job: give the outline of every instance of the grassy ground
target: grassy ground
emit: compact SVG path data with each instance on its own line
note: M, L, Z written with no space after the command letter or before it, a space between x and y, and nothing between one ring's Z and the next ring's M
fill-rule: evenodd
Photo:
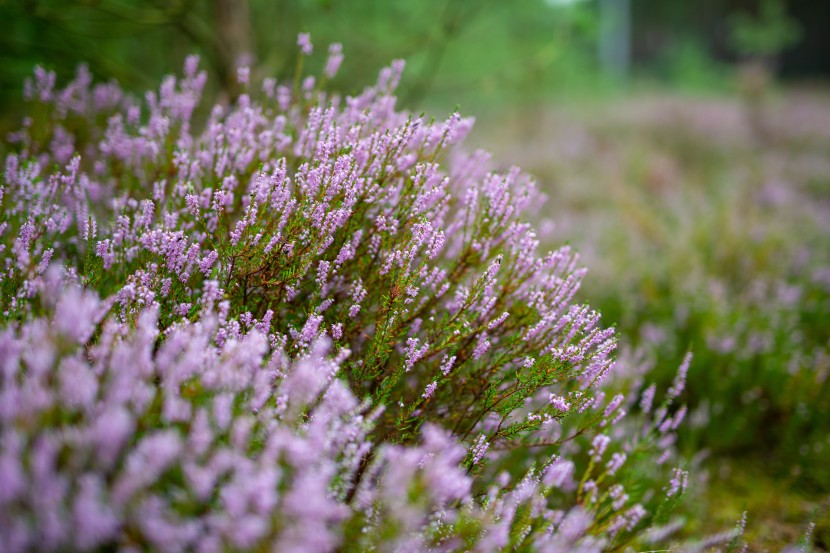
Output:
M828 528L830 524L830 496L822 497L800 490L790 482L772 477L762 464L748 459L732 460L718 462L723 469L719 471L715 470L704 494L690 507L697 510L699 519L693 517L690 532L711 532L718 528L730 528L744 511L748 511L748 518L746 538L750 545L748 552L779 551L784 545L797 542L805 532L805 520L813 520L817 523L812 537L813 551L828 551Z
M638 359L620 378L621 385L646 379L666 384L687 348L695 353L686 396L691 415L681 445L690 456L704 451L697 466L698 488L687 505L691 536L731 528L743 510L749 511L747 533L751 551L776 550L799 539L811 521L817 523L811 539L815 551L830 551L830 360L830 92L804 89L775 92L758 109L735 97L695 97L661 94L639 94L613 102L575 103L480 119L475 138L501 162L517 164L536 175L550 199L541 214L551 242L569 241L579 249L590 272L582 296L602 311L608 324L617 324L630 357Z

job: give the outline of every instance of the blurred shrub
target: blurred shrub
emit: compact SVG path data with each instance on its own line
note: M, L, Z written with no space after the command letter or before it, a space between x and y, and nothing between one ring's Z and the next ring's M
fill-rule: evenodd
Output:
M735 47L741 54L752 57L769 58L779 55L783 50L797 42L801 36L799 24L787 14L785 3L781 0L762 0L759 7L758 14L754 17L744 13L735 14L732 19L731 36Z

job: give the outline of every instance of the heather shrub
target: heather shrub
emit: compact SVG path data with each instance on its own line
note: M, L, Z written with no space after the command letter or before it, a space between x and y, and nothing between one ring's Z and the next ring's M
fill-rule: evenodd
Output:
M199 103L206 78L195 57L186 60L183 78L169 77L140 101L111 84L94 84L85 69L63 89L56 88L54 75L39 68L24 89L32 111L8 141L2 189L0 240L2 302L0 436L0 548L7 551L129 548L149 550L410 551L595 551L663 541L679 523L667 525L690 477L673 448L686 409L676 402L685 382L688 358L665 395L645 385L626 395L606 392L603 382L614 367L615 335L590 307L573 302L585 270L568 246L541 256L529 217L541 199L532 180L517 169L495 172L487 154L458 148L473 122L455 114L439 123L396 110L394 92L404 65L397 61L358 97L326 93L324 83L336 73L343 54L333 45L321 79L299 77L293 85L252 81L248 67L238 70L242 94L231 104L204 110ZM307 34L298 40L303 57L314 49ZM637 404L638 418L626 415Z

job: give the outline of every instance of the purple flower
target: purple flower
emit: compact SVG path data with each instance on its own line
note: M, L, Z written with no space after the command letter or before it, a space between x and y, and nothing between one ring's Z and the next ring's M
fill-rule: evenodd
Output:
M489 443L485 435L481 435L473 446L470 451L471 459L471 465L478 465L486 453L489 448Z
M562 397L551 393L549 401L552 406L558 410L564 413L568 412L570 409L570 404Z
M558 458L546 468L543 474L542 481L545 486L561 488L572 479L575 467L573 462Z
M310 35L309 33L299 33L297 39L297 45L300 47L302 54L307 56L311 54L313 50L313 46L311 42Z
M443 375L447 376L450 372L456 359L456 356L445 355L443 359L442 358L442 363L440 369Z
M616 452L612 454L611 458L606 465L606 469L610 475L614 475L620 468L625 462L627 457L625 453L621 452Z
M300 333L299 339L301 343L309 344L316 336L321 323L323 321L323 317L318 315L310 315L307 320Z
M692 358L692 353L688 352L685 356L679 368L671 387L668 391L666 398L671 399L678 397L682 392L685 386L686 377Z
M246 66L242 66L237 69L237 81L239 84L247 86L249 84L250 76L250 68Z
M333 78L337 73L343 60L342 45L338 43L334 43L329 46L328 54L328 58L325 65L324 74L329 78Z
M648 414L651 410L656 390L656 385L652 384L643 392L640 402L640 407L643 412L644 413Z
M418 361L424 357L429 350L429 344L425 343L420 347L419 346L420 340L416 338L408 338L407 343L406 354L405 371L409 372Z
M604 434L598 434L593 439L591 448L589 454L593 457L595 461L599 461L599 460L603 455L608 446L611 441L610 437Z
M490 349L491 345L490 341L487 339L486 334L482 334L479 339L475 348L472 355L475 360L479 359Z
M685 492L688 480L688 472L675 467L673 470L673 475L666 490L666 497L670 498L674 496Z

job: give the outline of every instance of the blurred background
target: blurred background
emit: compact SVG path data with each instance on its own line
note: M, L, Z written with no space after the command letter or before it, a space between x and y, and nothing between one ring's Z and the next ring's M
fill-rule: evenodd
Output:
M0 39L2 106L19 101L20 82L39 62L68 80L78 63L85 62L99 79L116 78L127 88L144 89L155 84L160 76L177 70L186 54L199 52L212 70L214 87L232 92L237 64L249 64L270 75L290 76L296 57L295 37L299 31L310 31L318 46L341 41L348 56L337 86L349 91L368 84L381 66L398 57L407 60L408 69L401 96L407 107L430 106L476 110L494 106L526 105L569 96L601 95L622 86L657 84L693 90L724 90L735 65L760 61L775 75L790 81L815 81L830 77L830 8L825 0L699 0L693 3L676 0L419 0L415 2L393 0L1 0L0 13L5 27Z
M23 81L37 63L56 71L60 82L71 80L79 63L86 62L97 80L116 79L136 93L157 87L162 75L179 72L186 55L198 51L210 73L210 101L229 101L236 93L236 66L251 65L254 75L292 81L298 59L297 32L310 31L316 50L304 69L319 74L329 42L342 42L346 61L330 87L351 94L372 83L379 69L397 57L408 61L398 98L403 108L442 117L457 109L478 119L470 144L491 150L498 165L517 164L536 176L549 199L537 221L546 246L569 242L579 249L590 271L582 294L621 334L620 368L612 386L631 391L652 381L667 389L685 351L695 352L684 398L691 412L680 443L697 481L683 511L690 536L731 528L742 512L748 510L750 551L774 550L800 539L818 551L830 551L830 1L819 0L261 0L0 0L0 132L20 126Z

